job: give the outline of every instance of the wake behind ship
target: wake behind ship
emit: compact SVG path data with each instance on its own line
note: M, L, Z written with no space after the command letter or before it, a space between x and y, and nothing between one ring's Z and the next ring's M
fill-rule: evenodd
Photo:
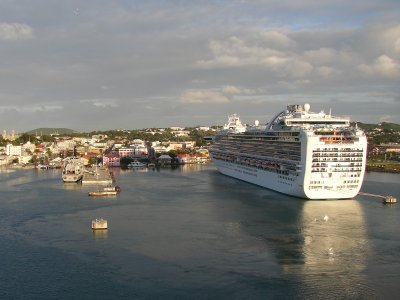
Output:
M367 145L365 133L356 127L352 127L348 118L335 117L330 114L310 112L310 105L305 103L304 108L300 105L288 105L287 109L277 114L267 125L259 126L258 122L252 127L243 126L237 114L230 116L229 121L216 136L210 151L213 162L221 173L289 195L309 199L350 199L357 195L361 187L365 172Z

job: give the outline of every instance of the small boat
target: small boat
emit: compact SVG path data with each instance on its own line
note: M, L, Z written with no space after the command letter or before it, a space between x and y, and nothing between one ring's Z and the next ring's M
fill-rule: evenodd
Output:
M146 167L146 164L142 163L137 160L135 160L131 162L126 166L129 168L142 168Z
M117 195L120 191L121 190L119 186L114 186L110 187L104 187L103 190L96 191L90 192L87 194L90 196L112 196Z
M103 230L108 229L108 224L107 220L101 219L103 218L97 219L97 218L94 220L92 220L92 230Z
M150 168L155 168L156 167L155 163L149 163L148 166Z

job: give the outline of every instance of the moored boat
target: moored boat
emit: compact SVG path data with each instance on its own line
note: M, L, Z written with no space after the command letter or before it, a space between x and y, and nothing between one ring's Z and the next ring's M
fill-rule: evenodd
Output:
M64 182L77 182L81 180L83 176L84 172L84 165L82 160L78 157L70 157L64 160L64 166L62 172L62 178Z
M89 192L88 195L91 196L112 196L117 195L120 191L121 190L119 186L114 186L112 187L104 187L103 190Z
M108 229L108 221L104 219L101 218L97 219L97 218L94 220L92 220L92 230L103 230Z
M126 166L129 168L142 168L146 167L146 164L142 163L137 160L135 160L131 162Z

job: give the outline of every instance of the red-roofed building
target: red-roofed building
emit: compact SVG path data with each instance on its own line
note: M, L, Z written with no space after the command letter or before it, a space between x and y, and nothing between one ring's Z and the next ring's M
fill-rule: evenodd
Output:
M120 165L120 156L117 154L111 153L107 153L109 154L103 155L103 164L104 166L115 167L119 167Z

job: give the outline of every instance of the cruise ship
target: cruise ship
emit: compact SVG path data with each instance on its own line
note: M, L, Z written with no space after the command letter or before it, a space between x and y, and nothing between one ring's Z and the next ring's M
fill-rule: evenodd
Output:
M215 137L214 142L210 149L212 160L219 171L223 174L292 196L308 199L350 199L357 195L362 185L366 163L367 141L364 132L355 126L351 126L349 118L333 116L322 111L317 113L311 112L309 104L301 105L287 105L287 109L275 115L270 122L262 126L256 121L254 126L246 126L242 124L239 117L235 114L229 117L228 123L224 127Z

